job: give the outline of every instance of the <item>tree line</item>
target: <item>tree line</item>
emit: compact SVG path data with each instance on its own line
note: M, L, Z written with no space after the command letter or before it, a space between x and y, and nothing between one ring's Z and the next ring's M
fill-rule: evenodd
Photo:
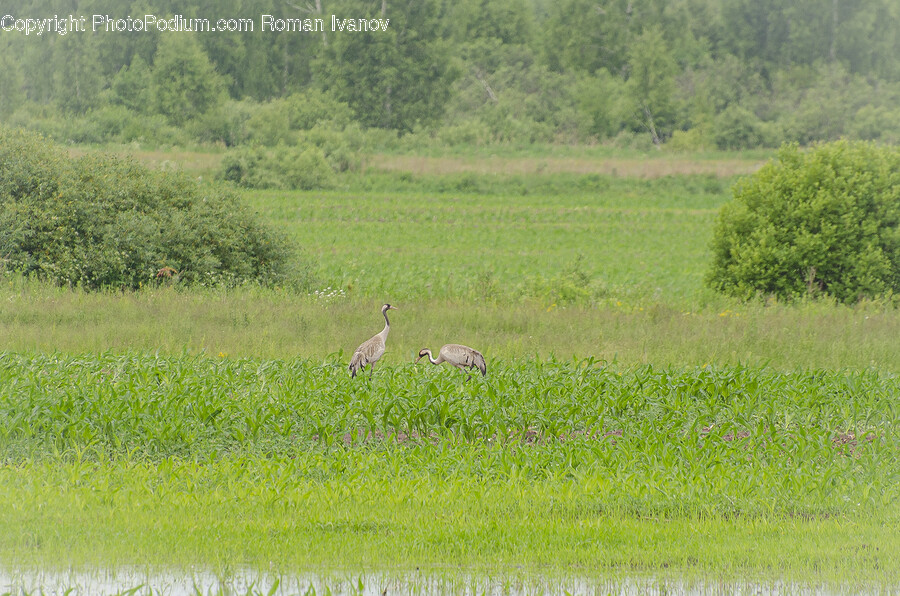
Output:
M35 0L12 6L0 1L0 17L33 18L103 15L140 18L147 14L206 19L249 19L257 24L253 31L175 33L166 31L46 33L28 36L8 26L0 27L0 116L9 123L35 129L61 140L78 142L139 141L154 143L293 144L301 134L285 137L286 131L308 131L325 122L339 130L378 131L450 145L467 144L612 141L623 145L734 149L847 138L900 142L900 29L900 3L892 0L532 0L196 0L187 3L164 0L70 0L64 3ZM287 19L390 18L388 29L379 32L263 31L259 26L262 14Z

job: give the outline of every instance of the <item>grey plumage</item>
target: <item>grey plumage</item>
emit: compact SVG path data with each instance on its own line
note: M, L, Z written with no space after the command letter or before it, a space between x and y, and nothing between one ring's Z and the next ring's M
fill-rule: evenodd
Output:
M465 345L457 344L446 344L440 348L437 359L433 358L431 351L428 348L420 350L416 363L422 358L427 356L430 362L436 365L447 362L465 372L465 368L472 369L478 369L484 377L486 374L486 363L483 355L478 351Z
M386 347L385 343L390 329L390 325L387 314L388 310L397 308L388 304L384 304L381 310L385 320L385 327L380 333L374 336L359 346L352 356L349 366L351 377L355 377L360 370L364 370L366 366L370 366L370 377L373 372L376 362L381 358L385 351Z

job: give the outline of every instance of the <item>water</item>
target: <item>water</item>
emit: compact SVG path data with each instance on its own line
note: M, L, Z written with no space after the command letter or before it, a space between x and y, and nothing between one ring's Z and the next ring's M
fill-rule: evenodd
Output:
M771 595L780 594L817 595L897 592L899 587L847 585L842 586L777 582L766 583L641 577L609 579L518 577L496 578L467 576L461 573L354 574L346 573L282 575L243 569L225 575L197 569L174 570L121 568L84 570L20 570L0 569L0 596L95 596L112 595L157 596L319 596L323 595L380 596L384 594L413 594L427 596L449 594L468 596L507 596L556 594L687 595Z

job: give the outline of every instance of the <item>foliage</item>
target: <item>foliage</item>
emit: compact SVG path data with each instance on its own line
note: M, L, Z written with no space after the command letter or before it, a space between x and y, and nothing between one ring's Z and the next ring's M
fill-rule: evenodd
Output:
M8 117L22 102L24 98L24 78L20 69L19 63L11 57L9 51L0 46L0 117Z
M111 81L112 103L123 105L134 112L141 113L148 112L157 103L153 96L154 88L146 83L151 79L151 70L147 64L140 55L136 55L132 60L130 65L124 65Z
M38 135L0 128L0 249L6 268L37 275L60 284L91 288L133 288L171 278L187 283L232 284L253 281L272 284L282 279L289 254L285 243L252 217L233 194L208 186L202 186L185 175L151 171L131 160L93 153L74 160Z
M807 295L827 295L848 303L861 299L900 292L900 151L865 143L842 141L815 147L806 153L793 146L783 147L776 159L736 187L734 201L722 208L712 245L714 258L708 281L716 290L744 298L760 293L786 299Z
M584 268L586 259L580 254L572 265L562 272L548 279L541 276L532 279L528 285L527 293L541 300L543 304L551 308L571 306L577 304L590 304L594 298L597 291L592 288L593 277Z
M229 127L230 143L240 146L225 155L219 171L219 177L244 187L262 189L272 188L309 190L334 187L336 173L360 169L362 151L370 146L374 136L361 129L353 119L353 112L347 104L336 99L331 93L310 90L242 111L243 105L236 112L238 119Z
M622 368L588 359L510 362L491 360L488 377L467 383L458 371L408 364L378 372L373 383L349 378L343 363L330 357L323 362L213 358L132 353L74 357L55 354L31 357L0 353L0 453L4 460L45 459L90 448L108 458L162 462L172 458L213 463L226 453L287 459L323 447L336 447L338 460L344 450L380 451L396 441L421 450L415 473L463 479L476 475L499 480L536 482L553 477L579 477L583 483L611 477L618 479L592 496L599 507L640 516L816 514L854 514L873 511L900 498L895 432L897 378L866 372L817 371L788 373L745 367L668 368L649 366ZM443 453L468 446L474 460ZM335 468L320 478L341 479L343 472Z
M882 24L900 20L900 9L894 0L872 0L865 11L848 2L834 2L824 10L813 0L790 4L782 0L666 3L616 0L409 2L330 1L285 7L283 18L322 19L326 32L259 31L222 31L192 36L152 30L138 35L56 35L52 38L9 31L0 44L0 116L64 142L223 143L228 146L296 144L296 130L309 130L316 122L342 130L349 126L472 144L605 141L615 146L636 145L638 135L659 145L677 134L679 148L723 146L744 148L855 138L893 142L898 138L896 111L900 95L900 38ZM390 20L384 31L331 31L330 16ZM232 0L219 12L281 14L273 0L253 0L245 6ZM93 114L119 115L124 125L90 130ZM172 7L160 0L146 0L143 14L169 14ZM191 2L179 14L187 19L206 14L203 3ZM106 12L128 14L133 7L121 0L110 0ZM74 0L72 14L93 10L85 0ZM46 0L35 1L35 10L54 13ZM140 119L152 116L154 123L141 127ZM725 131L736 128L743 132L730 138Z
M459 566L466 577L460 593L472 592L471 569L515 569L517 589L523 572L535 566L542 580L535 590L547 591L549 568L567 577L587 561L615 573L626 566L690 573L709 572L721 588L723 560L743 574L789 573L846 587L849 578L895 585L896 521L900 496L895 375L817 370L789 373L746 367L619 367L591 359L491 361L488 376L465 382L461 373L424 364L385 368L372 379L350 379L341 358L272 360L144 354L0 354L0 498L0 556L11 565L66 563L84 569L129 568L208 568L275 570L280 579L299 569L409 569L419 565L418 579ZM589 585L579 572L575 592Z
M758 147L762 145L764 140L763 124L754 114L737 104L733 104L718 114L714 120L712 136L717 148L727 150Z
M154 94L158 111L166 116L176 125L180 125L219 106L224 99L224 80L214 69L205 53L193 35L164 35L161 39L153 70Z
M316 147L289 147L281 145L273 149L261 148L241 148L231 151L223 158L218 175L222 179L247 188L288 190L293 189L306 190L328 188L335 184L335 173L322 151Z
M629 50L629 62L631 66L626 86L626 90L635 123L649 132L654 144L658 145L670 137L675 121L673 101L677 65L670 52L660 27L656 26L650 28L640 35Z
M391 19L385 31L352 34L334 35L317 66L323 86L351 106L363 126L411 131L416 125L433 123L438 120L449 97L451 85L457 74L449 49L439 34L441 4L435 0L407 0L393 3L390 15L384 12L384 6L362 1L346 2L347 13L365 19Z
M900 142L900 108L892 109L884 106L876 107L868 105L862 107L857 111L849 130L850 134L855 138L866 140L877 140L887 144L898 145Z

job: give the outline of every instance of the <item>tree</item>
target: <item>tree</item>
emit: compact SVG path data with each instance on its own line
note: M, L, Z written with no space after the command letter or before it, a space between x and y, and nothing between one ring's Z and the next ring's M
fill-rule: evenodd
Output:
M496 39L505 44L529 44L533 39L533 27L530 12L524 0L463 0L454 3L450 13L443 21L448 21L454 43L461 45L478 39Z
M57 103L64 111L81 114L98 105L98 97L104 82L97 66L99 55L97 45L97 34L96 33L66 34L55 41L53 53L54 64L59 66L54 70L54 93Z
M18 62L13 59L7 49L2 49L0 52L0 117L7 116L15 110L24 101L24 93L23 89L24 81Z
M551 4L550 13L543 28L545 35L545 59L552 70L592 73L604 68L614 74L621 74L627 62L626 52L631 35L633 3L620 0L565 0Z
M193 34L185 34L173 33L162 36L152 69L157 110L168 117L173 124L180 125L219 106L224 100L225 81L215 70Z
M657 26L651 26L636 39L629 52L629 75L627 83L627 90L635 116L636 121L649 132L655 145L660 146L663 141L670 136L674 125L675 113L673 98L675 91L675 75L677 71L677 65L669 52L661 28Z
M805 152L794 146L782 147L777 157L737 187L733 201L721 208L712 243L713 263L707 281L716 290L742 298L760 294L786 299L807 295L826 295L848 304L861 298L900 293L900 150L868 143L841 141L817 146Z
M150 68L140 55L135 55L130 64L122 67L112 80L111 87L113 94L113 102L124 106L139 113L148 111L153 104L152 95L153 91Z
M92 153L77 159L33 133L0 128L0 254L9 269L39 276L62 285L78 285L87 289L112 288L135 289L173 275L183 283L231 285L252 282L271 284L284 282L290 250L286 240L265 225L240 203L238 195L217 186L201 185L185 174L154 171L128 158Z
M787 43L790 27L790 23L784 14L785 4L782 0L724 0L722 5L723 27L723 46L743 61L752 62L758 68L768 70L775 66L789 64L789 51Z
M438 120L449 97L452 83L458 75L447 42L440 37L440 3L436 0L405 0L389 3L354 2L342 6L342 12L358 18L391 20L384 31L366 32L336 32L330 37L326 55L317 62L317 78L326 91L333 91L338 99L349 104L365 126L411 131L417 124L428 124Z

